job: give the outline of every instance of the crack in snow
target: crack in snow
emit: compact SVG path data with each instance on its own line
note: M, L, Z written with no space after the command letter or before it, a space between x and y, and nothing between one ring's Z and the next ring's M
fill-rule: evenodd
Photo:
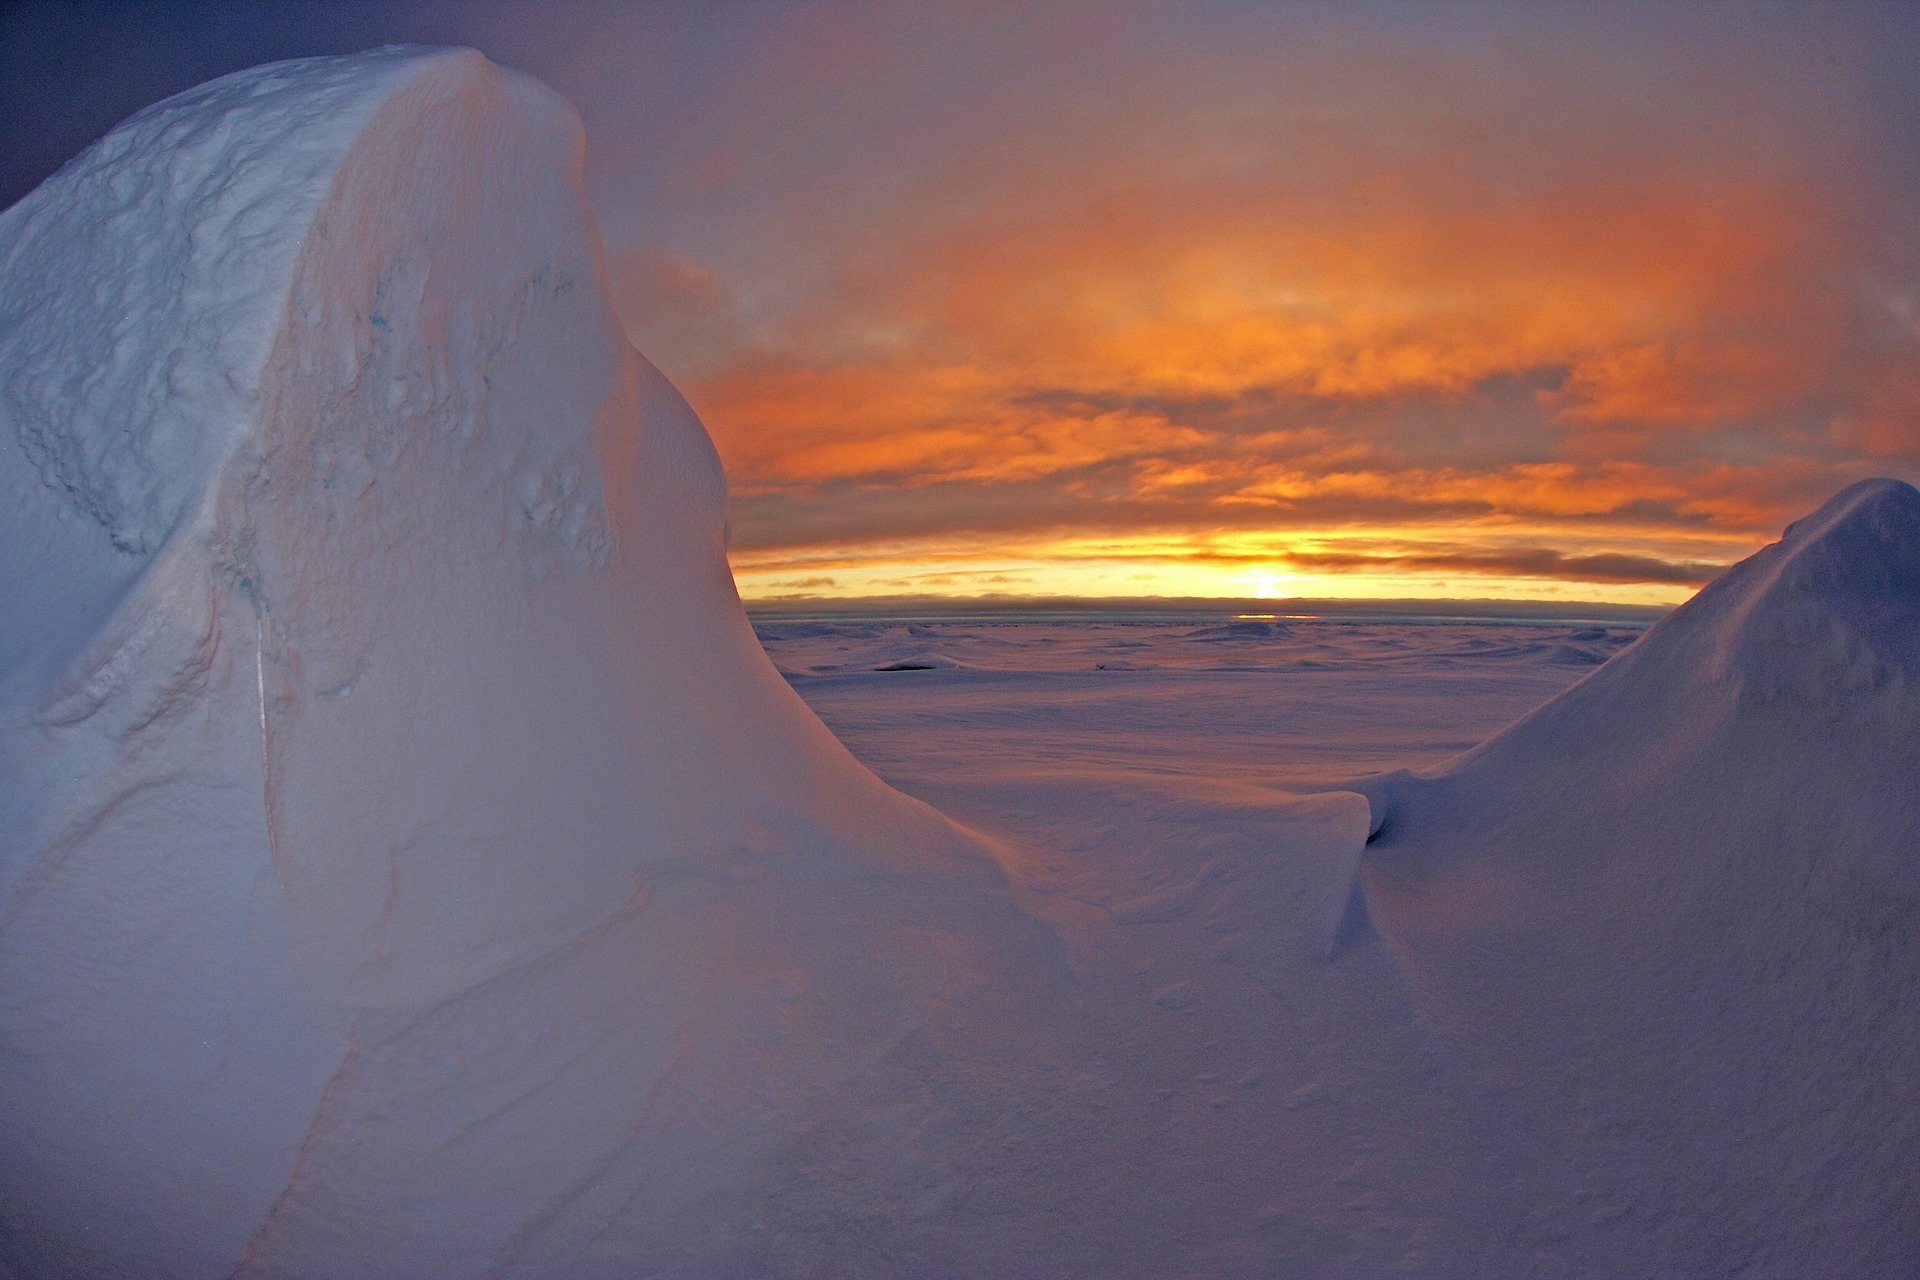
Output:
M270 730L265 695L264 672L264 606L256 600L255 606L256 654L256 688L260 747L263 812L270 861L274 868L276 879L283 890L288 887L289 878L280 843L274 793Z

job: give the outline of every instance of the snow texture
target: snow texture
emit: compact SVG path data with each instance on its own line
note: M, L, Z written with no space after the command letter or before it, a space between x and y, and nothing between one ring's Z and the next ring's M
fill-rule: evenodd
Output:
M1894 480L1856 483L1710 586L1585 681L1432 777L1386 777L1372 789L1383 819L1365 868L1366 905L1449 1042L1539 1148L1531 1160L1574 1203L1601 1206L1639 1223L1640 1235L1579 1259L1585 1269L1783 1274L1906 1274L1920 1252L1920 822L1920 491Z
M580 123L548 90L469 51L397 49L245 71L143 111L0 220L0 1271L18 1277L1893 1274L1920 1254L1916 1135L1920 494L1892 481L1854 487L1651 630L1250 620L1116 631L792 626L760 647L726 571L724 476L692 411L620 334L580 178ZM807 709L798 688L895 781L973 827L883 784Z
M945 1061L960 1071L1065 997L1058 942L1014 908L985 845L871 778L806 710L764 658L738 606L724 559L725 480L685 402L620 336L580 182L581 130L573 111L540 85L465 51L387 50L245 71L134 117L4 216L5 451L0 466L7 601L0 741L0 1257L12 1275L59 1276L622 1274L689 1256L716 1268L748 1249L778 1149L835 1093L908 1043L959 1037Z
M969 670L873 674L870 655L894 651L904 629L883 623L763 623L762 639L799 691L882 777L1043 861L1031 880L1070 947L1104 1025L1125 1028L1126 1063L1151 1079L1140 1106L1163 1106L1221 1165L1196 1172L1172 1145L1154 1157L1164 1178L1206 1189L1176 1212L1194 1246L1160 1253L1135 1225L1133 1266L1087 1265L1094 1274L1485 1275L1901 1275L1920 1254L1920 1208L1914 1201L1915 1072L1916 725L1909 643L1920 558L1912 539L1920 494L1882 481L1850 491L1650 632L1485 622L1424 624L1299 620L1272 637L1173 623L941 623L921 637ZM1233 799L1275 782L1298 791L1365 771L1377 834L1324 963L1275 944L1311 915L1282 879L1294 813L1277 804L1241 850ZM1563 645L1594 655L1576 668L1555 660Z

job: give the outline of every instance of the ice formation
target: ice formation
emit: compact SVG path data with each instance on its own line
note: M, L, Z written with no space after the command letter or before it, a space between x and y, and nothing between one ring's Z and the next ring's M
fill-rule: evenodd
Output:
M1382 826L1366 858L1366 904L1452 1046L1490 1088L1504 1117L1534 1148L1524 1159L1567 1205L1608 1205L1631 1226L1582 1263L1597 1270L1892 1275L1920 1258L1920 766L1920 491L1893 479L1852 485L1717 581L1581 683L1432 777L1384 779L1374 790Z
M0 218L0 546L0 1272L24 1276L576 1274L697 1257L718 1268L750 1247L771 1143L927 1036L959 1071L1035 1016L1063 1026L1058 944L1014 908L987 847L859 767L777 676L744 621L724 559L725 481L703 429L670 385L627 345L610 305L581 179L578 117L545 87L469 52L400 50L266 66L206 85L134 116Z
M1058 695L930 632L855 655L861 678L951 694L949 724L980 724L996 689L1025 736L976 732L920 780L983 836L884 786L838 744L770 664L741 612L725 562L725 481L699 421L620 333L581 183L581 126L551 92L468 51L395 50L274 65L223 79L143 111L0 217L0 1253L4 1277L1528 1274L1896 1272L1918 1253L1920 935L1920 493L1888 480L1856 486L1609 661L1604 630L1509 647L1586 679L1446 769L1303 797L1278 790L1277 729L1222 738L1198 680L1255 675L1259 646L1315 642L1307 625L1193 631L1185 659L1134 641L1077 676L1081 720L1063 722ZM1405 680L1381 672L1345 704L1306 694L1302 723L1407 733ZM1205 747L1184 764L1176 752L1125 749L1170 722ZM1349 663L1300 658L1295 676L1334 680ZM909 734L939 732L941 708L916 706ZM1148 705L1119 696L1123 679L1161 691ZM1426 705L1479 685L1437 680Z

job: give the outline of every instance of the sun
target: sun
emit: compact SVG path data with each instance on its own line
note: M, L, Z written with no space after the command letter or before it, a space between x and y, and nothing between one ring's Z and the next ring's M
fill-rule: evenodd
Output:
M1272 570L1262 569L1252 571L1240 576L1235 580L1246 585L1248 598L1277 599L1290 593L1289 589L1296 581L1295 576Z

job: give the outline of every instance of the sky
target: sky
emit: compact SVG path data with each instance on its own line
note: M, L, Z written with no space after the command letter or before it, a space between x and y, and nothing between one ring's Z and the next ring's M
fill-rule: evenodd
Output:
M13 2L0 9L0 198L8 203L132 110L212 76L262 61L397 42L466 44L546 80L580 108L588 134L587 174L617 304L634 344L672 378L702 416L729 471L735 573L745 598L912 595L1524 598L1674 603L1848 482L1875 474L1920 481L1920 4L659 4L534 3L61 5Z

